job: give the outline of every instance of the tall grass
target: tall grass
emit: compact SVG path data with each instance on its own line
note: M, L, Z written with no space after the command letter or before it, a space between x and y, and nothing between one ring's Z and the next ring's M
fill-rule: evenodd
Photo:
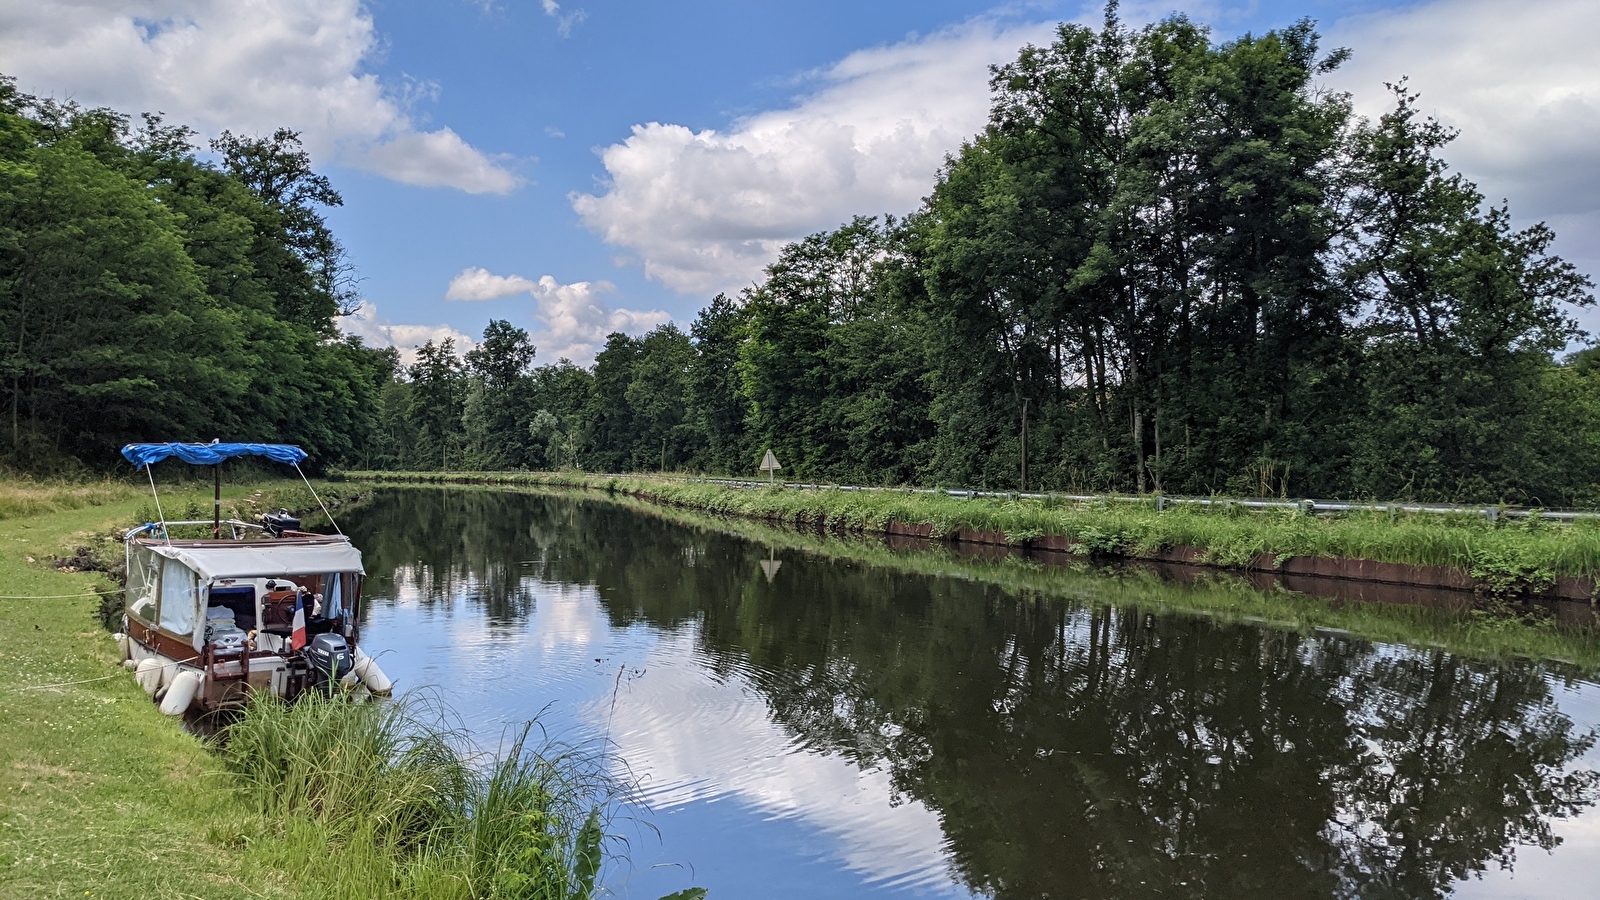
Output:
M1177 585L1156 570L1137 566L1103 565L1083 559L1064 566L1020 557L972 555L933 542L922 549L892 548L880 540L797 529L667 507L647 500L618 496L612 500L637 512L686 525L736 535L752 542L831 559L846 559L880 568L942 578L956 578L992 584L1022 598L1057 598L1088 606L1107 605L1197 615L1228 622L1249 622L1311 634L1320 629L1332 629L1370 640L1442 648L1467 657L1498 660L1525 658L1566 663L1574 674L1590 677L1600 670L1600 631L1539 616L1537 608L1500 609L1488 608L1456 609L1398 603L1325 599L1280 588L1264 590L1235 574L1212 572Z
M137 487L127 483L110 479L91 481L36 481L31 479L0 476L0 519L8 519L104 505L137 496Z
M417 898L421 900L587 900L595 896L608 841L606 830L620 793L618 785L589 757L550 744L532 746L533 724L522 727L499 753L487 757L467 750L465 740L437 703L410 697L386 703L354 703L338 697L309 696L287 705L257 692L239 720L227 728L220 751L239 793L274 831L266 853L303 883L317 884L328 898Z
M1600 576L1600 522L1586 520L1569 524L1535 518L1492 522L1480 517L1412 513L1356 512L1333 516L1305 514L1297 510L1248 511L1242 507L1207 509L1187 505L1158 511L1155 503L965 498L888 489L853 491L739 487L647 476L592 476L576 473L346 473L353 478L441 483L540 484L626 492L660 503L724 514L802 524L824 523L831 531L882 532L890 522L931 526L936 538L966 529L1000 532L1016 544L1043 536L1065 536L1086 552L1139 556L1174 547L1194 548L1218 566L1243 567L1262 554L1280 559L1297 556L1339 557L1443 567L1536 586L1557 576Z

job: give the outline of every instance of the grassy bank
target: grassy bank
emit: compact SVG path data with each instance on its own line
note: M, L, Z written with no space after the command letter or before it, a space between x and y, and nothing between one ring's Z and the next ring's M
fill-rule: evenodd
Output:
M930 527L935 538L966 530L1000 532L1016 544L1048 536L1064 537L1083 553L1147 557L1168 548L1194 548L1205 562L1226 567L1243 567L1260 558L1331 557L1449 568L1473 574L1481 581L1517 589L1542 589L1560 577L1600 577L1600 522L1561 523L1537 518L1491 522L1479 516L1360 512L1325 517L1288 510L1253 512L1237 507L1225 510L1187 506L1158 510L1153 501L1086 504L1058 501L963 498L886 489L856 491L729 487L690 480L644 476L595 476L571 473L345 473L349 478L434 483L538 484L621 491L662 503L723 514L804 524L824 523L831 531L882 532L891 522Z
M1487 660L1535 659L1559 664L1555 670L1578 678L1600 674L1600 629L1555 619L1548 607L1452 594L1452 607L1318 597L1278 587L1263 590L1244 576L1223 570L1171 569L1055 555L1047 562L982 546L910 539L887 541L880 536L830 533L811 528L791 528L748 517L722 515L618 491L605 491L584 490L571 484L478 485L468 489L507 490L604 500L667 522L736 535L764 546L910 573L993 584L1029 602L1068 602L1085 606L1109 606L1181 614L1280 628L1307 635L1329 631L1372 641L1442 649L1468 657ZM422 487L452 487L437 483Z
M937 577L955 577L993 584L1030 600L1062 599L1086 606L1108 605L1205 616L1226 621L1264 624L1305 634L1332 631L1374 641L1442 648L1461 655L1483 659L1529 658L1570 665L1573 676L1592 676L1600 672L1600 630L1568 626L1520 614L1520 610L1476 610L1465 613L1429 606L1329 600L1281 589L1263 591L1240 576L1221 571L1205 573L1179 586L1152 567L1101 564L1085 559L1067 566L1012 556L1001 558L962 552L958 547L931 541L920 547L888 547L881 539L832 535L773 526L747 519L722 517L618 494L611 499L640 513L687 525L731 533L773 547Z
M175 722L162 715L120 666L115 642L96 620L100 593L114 586L107 572L59 570L48 565L54 557L74 557L87 546L99 560L115 560L121 548L111 531L139 520L151 501L149 489L111 481L91 484L0 484L0 694L0 898L162 897L249 898L302 896L295 886L231 839L251 814L230 791L221 764ZM244 513L255 505L303 506L310 496L299 483L279 482L224 489L230 507ZM169 511L196 508L210 514L210 485L165 486L161 502Z
M148 488L109 481L91 484L0 484L0 898L316 898L320 900L587 900L596 893L614 784L583 756L528 744L526 731L494 758L473 752L440 707L408 702L356 705L338 701L254 704L229 732L227 744L214 752L157 709L122 666L112 637L98 622L100 598L112 590L122 546L117 530L156 517ZM224 488L224 515L246 518L274 508L309 511L318 507L303 483L269 481ZM211 485L182 482L161 487L161 506L169 520L209 518ZM335 515L359 494L351 485L317 487ZM694 900L704 893L692 888L673 897Z
M265 698L253 703L231 730L222 758L242 797L259 813L256 834L240 833L236 841L256 846L261 857L330 900L593 900L606 851L608 817L621 790L592 755L531 743L532 726L524 726L493 759L478 758L438 705L411 698L379 705L311 697L290 706ZM678 900L699 900L705 892L692 889L673 896Z

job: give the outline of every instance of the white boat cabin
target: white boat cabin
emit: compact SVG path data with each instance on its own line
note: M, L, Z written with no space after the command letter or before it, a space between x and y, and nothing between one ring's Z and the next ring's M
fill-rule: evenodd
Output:
M167 538L168 527L207 523L155 523L130 531L126 539L127 568L125 645L128 658L146 692L159 695L163 711L176 716L192 709L204 712L240 705L251 691L267 690L288 700L307 690L364 687L377 694L387 693L392 686L375 663L357 648L359 607L364 573L361 554L346 537L271 529L239 521L224 522L235 538L187 539Z

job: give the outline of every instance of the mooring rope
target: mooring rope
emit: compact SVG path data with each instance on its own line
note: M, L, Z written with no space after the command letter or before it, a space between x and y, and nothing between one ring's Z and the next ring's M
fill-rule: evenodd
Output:
M9 689L14 693L28 691L49 689L93 683L112 679L121 676L124 672L117 672L109 675L81 680L40 685L32 685ZM200 659L200 654L184 659L161 663L159 667L163 668L190 663Z
M88 595L105 595L123 592L126 588L114 588L105 590L86 589L80 593L56 595L6 595L0 596L0 600L33 600L82 598Z
M338 533L342 536L343 533L332 516L326 505L319 496L298 464L297 462L294 466L296 470L301 476L306 485L321 507L324 514L328 517L330 522Z
M112 679L122 674L121 672L105 676L83 680L51 684L27 686L12 689L12 692L19 692L49 689L86 684Z

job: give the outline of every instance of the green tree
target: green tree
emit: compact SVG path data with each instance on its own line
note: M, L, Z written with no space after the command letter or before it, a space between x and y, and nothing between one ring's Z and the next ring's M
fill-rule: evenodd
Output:
M465 355L465 365L472 378L463 405L463 427L468 450L467 464L479 468L522 467L528 465L531 448L528 427L532 387L528 373L537 352L525 330L513 326L506 320L491 320L485 329L482 342Z
M417 350L417 361L409 367L410 388L405 420L409 431L408 452L404 463L410 467L448 469L463 462L464 437L462 431L463 410L467 387L463 362L455 353L454 339L447 337L437 344L430 340Z

